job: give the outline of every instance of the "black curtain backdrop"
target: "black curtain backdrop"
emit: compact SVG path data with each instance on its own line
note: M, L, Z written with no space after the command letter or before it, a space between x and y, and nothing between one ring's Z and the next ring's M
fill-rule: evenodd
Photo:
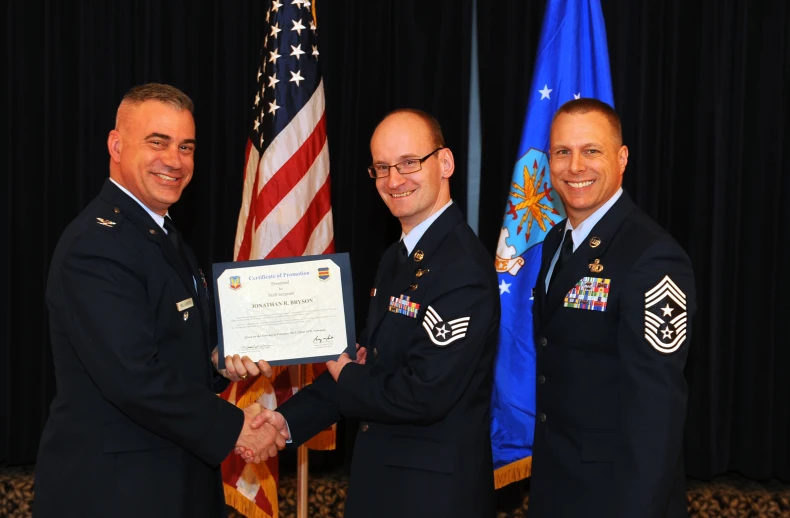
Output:
M687 472L704 479L731 469L756 479L775 477L790 481L790 341L785 324L790 306L782 268L790 256L790 208L781 198L790 186L790 103L790 9L786 0L701 0L603 0L616 109L623 120L624 139L631 152L623 186L641 207L674 235L691 256L695 271L699 306L686 373L690 388L685 447ZM526 99L545 2L479 2L479 33L483 162L480 235L491 251L495 248L526 107Z
M704 478L732 469L754 478L790 478L790 345L781 323L790 308L779 276L790 252L789 210L780 197L790 186L784 158L790 157L790 12L784 0L747 1L603 0L616 102L631 155L624 185L632 197L687 248L696 268L699 310L687 373L691 390L686 447L689 474ZM123 2L14 0L7 4L4 96L7 134L0 150L7 159L3 267L4 392L0 398L0 462L32 463L54 389L44 292L50 257L61 231L97 192L108 173L106 141L120 97L132 85L150 81L168 82L183 89L196 101L198 142L195 178L172 213L204 267L231 259L242 184L242 166L266 3L259 0L233 2L172 0ZM389 110L410 105L435 113L457 158L452 197L465 209L471 1L318 1L318 23L326 92L336 249L352 253L357 323L362 325L378 256L400 233L366 175L369 137L377 121ZM478 2L478 17L483 158L479 233L493 255L518 144L545 2Z
M0 462L33 463L41 431L55 390L44 293L49 260L62 230L98 192L108 173L107 134L114 125L115 110L123 94L135 84L153 81L174 84L192 97L196 105L197 145L195 177L171 213L206 271L211 263L231 260L241 197L244 151L249 128L265 11L270 3L262 0L232 1L140 0L132 2L13 0L6 6L7 78L7 139L0 150L7 159L7 219L2 242L6 249L2 297L9 311L2 313L4 336L4 390L0 402L3 418L0 434ZM444 0L424 5L419 0L363 2L318 0L317 15L326 93L336 250L352 254L357 326L364 325L370 290L380 253L399 237L400 227L381 201L365 169L370 162L368 142L375 125L388 111L400 107L419 107L436 115L444 125L446 141L456 154L456 171L451 185L454 199L465 210L468 94L471 45L471 1Z

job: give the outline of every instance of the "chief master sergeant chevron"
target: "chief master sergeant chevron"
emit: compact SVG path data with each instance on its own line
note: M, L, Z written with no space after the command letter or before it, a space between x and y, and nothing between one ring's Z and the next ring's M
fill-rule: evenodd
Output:
M683 374L691 333L691 318L695 311L694 277L689 259L677 242L633 203L621 186L629 151L622 143L620 119L609 105L594 99L577 99L564 104L555 114L550 133L550 164L552 184L563 202L568 219L558 224L545 238L541 268L535 289L536 309L534 313L537 356L536 423L529 507L529 518L601 517L638 518L687 516L682 441L687 401L687 385Z

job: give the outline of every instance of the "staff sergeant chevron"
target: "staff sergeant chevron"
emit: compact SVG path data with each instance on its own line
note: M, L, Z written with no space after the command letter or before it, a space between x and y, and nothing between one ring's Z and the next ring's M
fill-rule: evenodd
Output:
M423 321L423 326L432 342L439 347L445 347L452 343L465 337L468 326L470 321L470 317L463 317L445 322L431 306L428 306Z

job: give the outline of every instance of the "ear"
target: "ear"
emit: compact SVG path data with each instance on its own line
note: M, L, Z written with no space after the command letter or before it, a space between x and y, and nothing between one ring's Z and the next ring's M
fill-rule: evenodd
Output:
M618 151L618 161L620 169L621 176L624 172L628 161L629 152L627 146L623 145Z
M107 143L108 149L111 159L115 163L119 163L121 154L122 146L121 135L117 130L113 130L109 132Z
M454 172L454 157L451 150L447 148L445 148L441 150L440 149L438 157L442 173L442 178L449 178Z

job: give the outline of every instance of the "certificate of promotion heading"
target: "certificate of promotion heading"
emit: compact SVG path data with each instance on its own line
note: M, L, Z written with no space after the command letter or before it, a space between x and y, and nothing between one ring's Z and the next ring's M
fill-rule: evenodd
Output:
M280 365L322 362L335 359L345 351L355 359L354 308L350 264L347 253L279 259L259 260L213 264L213 270L219 341L219 367L224 369L224 357L231 355L247 356L254 361L265 360L271 365Z

